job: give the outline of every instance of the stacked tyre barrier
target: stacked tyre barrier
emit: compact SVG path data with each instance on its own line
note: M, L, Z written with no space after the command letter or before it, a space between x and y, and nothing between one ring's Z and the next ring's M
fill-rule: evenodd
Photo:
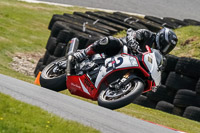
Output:
M131 28L135 30L142 29L149 29L150 31L157 32L164 27L167 27L173 29L178 28L183 26L194 25L200 25L199 21L188 19L180 20L173 18L166 17L162 18L151 16L147 16L143 17L127 14L121 12L117 12L109 13L101 11L88 11L84 13L82 12L75 12L71 14L64 13L63 15L55 14L51 18L48 28L51 32L48 40L46 46L46 51L43 57L40 58L38 62L34 72L35 76L37 76L39 72L43 70L43 68L51 62L65 55L66 47L68 43L73 37L77 37L79 40L79 49L83 49L97 40L106 36L111 36L121 31ZM149 92L137 98L133 103L135 103L146 107L155 108L163 111L199 121L200 121L200 105L199 101L200 87L200 72L197 67L200 66L199 60L188 58L179 58L172 55L167 55L167 60L168 62L164 72L162 74L162 85L158 88L156 92Z
M171 55L167 55L167 64L164 71L162 73L162 85L158 87L156 92L151 91L146 93L147 94L142 95L132 102L146 107L153 108L169 113L176 115L185 117L193 120L200 121L200 68L200 60L195 59L191 58L182 57L178 57Z

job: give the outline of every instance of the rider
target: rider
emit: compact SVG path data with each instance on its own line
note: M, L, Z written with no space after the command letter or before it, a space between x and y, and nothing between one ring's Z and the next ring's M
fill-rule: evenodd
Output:
M83 49L74 53L74 57L79 61L81 61L87 57L87 56L91 56L97 53L103 53L108 56L112 56L116 55L120 51L123 46L123 45L127 45L128 48L134 52L132 53L142 52L146 51L145 46L148 45L152 48L154 48L158 50L164 55L168 54L176 45L178 40L176 34L171 30L167 28L162 28L158 33L154 33L146 29L142 29L135 31L131 29L129 29L128 28L126 37L120 38L116 38L111 36L105 37L101 39L96 41L85 49Z

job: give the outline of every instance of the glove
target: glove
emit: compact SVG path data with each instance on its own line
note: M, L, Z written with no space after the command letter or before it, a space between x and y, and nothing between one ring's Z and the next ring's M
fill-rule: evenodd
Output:
M134 52L141 52L141 50L139 44L136 40L132 39L133 40L129 40L127 43L128 48L132 50Z
M135 31L130 28L127 30L127 32L126 39L128 48L132 50L134 52L140 52L141 50L139 44L136 40L136 31Z
M73 54L73 55L78 62L80 62L86 58L87 56L85 50L80 50L76 52Z
M135 31L130 28L127 30L126 40L127 42L134 39L135 41L136 37L136 31Z

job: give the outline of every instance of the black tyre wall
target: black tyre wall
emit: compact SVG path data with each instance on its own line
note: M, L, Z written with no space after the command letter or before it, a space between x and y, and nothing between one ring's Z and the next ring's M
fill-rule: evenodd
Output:
M143 95L141 95L132 102L135 104L136 104L146 107L151 108L155 108L156 107L156 103L158 103L151 100L145 96Z
M66 19L63 15L55 14L54 14L51 19L48 27L49 30L52 30L53 26L54 25L56 21L65 21Z
M200 106L200 96L196 95L196 92L194 91L183 89L182 89L178 91L173 102L174 105L180 107L195 106Z
M169 73L165 71L164 70L161 74L161 84L164 85L168 77Z
M51 36L53 37L57 37L60 31L64 30L68 30L69 31L70 30L69 26L65 23L61 21L56 21L53 25L51 31Z
M183 116L183 117L197 121L199 121L200 123L200 108L198 107L190 106L186 108L184 113Z
M58 43L58 44L54 52L54 56L57 57L61 57L65 55L66 49L67 44L65 43Z
M47 65L47 61L50 55L51 54L47 51L46 51L43 58L43 65Z
M182 116L185 110L185 107L179 107L174 105L174 107L172 113L172 114L180 116Z
M197 93L200 95L200 77L196 85L196 90L195 88L196 92Z
M195 20L189 19L184 19L183 21L190 25L195 25L200 26L200 22Z
M181 26L187 26L188 24L183 21L181 21L181 20L169 17L164 17L163 20L168 23L174 23L179 26L177 28Z
M47 42L46 46L46 50L50 51L50 53L54 53L53 52L56 46L57 40L55 37L50 36Z
M130 22L128 23L135 22L136 22L140 24L145 26L146 27L150 30L154 32L160 31L159 30L163 27L159 24L155 23L152 21L140 18L136 16L126 14L119 12L115 12L113 13L119 16L122 16L126 18L131 18L131 20L127 22Z
M168 113L172 113L173 111L174 105L165 101L161 101L157 103L156 108L158 110L160 110Z
M156 92L151 91L147 92L146 96L151 100L154 101L158 102L161 101L166 101L172 103L175 95L175 91L168 89L166 86L162 85L158 87Z
M171 72L171 71L175 71L175 68L178 61L178 57L177 57L173 55L166 55L167 63L166 67L165 67L164 71Z
M173 28L173 29L178 27L174 24L170 22L171 23L167 22L167 24L164 20L163 22L163 19L157 17L151 16L145 16L145 19L147 19L154 22L159 24L164 27L172 28Z
M58 35L57 38L57 42L60 43L68 43L74 35L74 33L69 30L61 30Z
M165 84L168 88L175 89L173 90L186 89L195 90L195 85L196 87L197 80L191 78L183 75L178 74L175 72L170 72L168 76L167 80Z
M182 57L178 60L175 70L176 72L190 77L195 78L198 80L200 76L200 68L199 70L200 66L200 60L194 59L192 58Z
M48 41L47 47L47 51L48 51L50 55L54 55L53 54L56 48L57 44L56 38L55 40L52 36L52 39L49 39L52 41Z

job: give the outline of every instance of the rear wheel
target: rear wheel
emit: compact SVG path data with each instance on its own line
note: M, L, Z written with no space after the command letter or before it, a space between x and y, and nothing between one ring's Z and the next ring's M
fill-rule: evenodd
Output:
M142 94L142 93L144 89L144 85L142 81L137 79L134 79L125 85L121 88L117 90L114 90L111 88L110 87L102 91L101 92L98 98L98 104L101 106L106 107L104 108L115 109L120 108L129 104L135 99Z
M51 63L44 68L41 74L40 81L41 86L51 90L58 91L59 91L63 90L67 88L66 85L66 75L65 71L66 67L66 61L67 61L65 57L61 57L63 58L60 58Z

